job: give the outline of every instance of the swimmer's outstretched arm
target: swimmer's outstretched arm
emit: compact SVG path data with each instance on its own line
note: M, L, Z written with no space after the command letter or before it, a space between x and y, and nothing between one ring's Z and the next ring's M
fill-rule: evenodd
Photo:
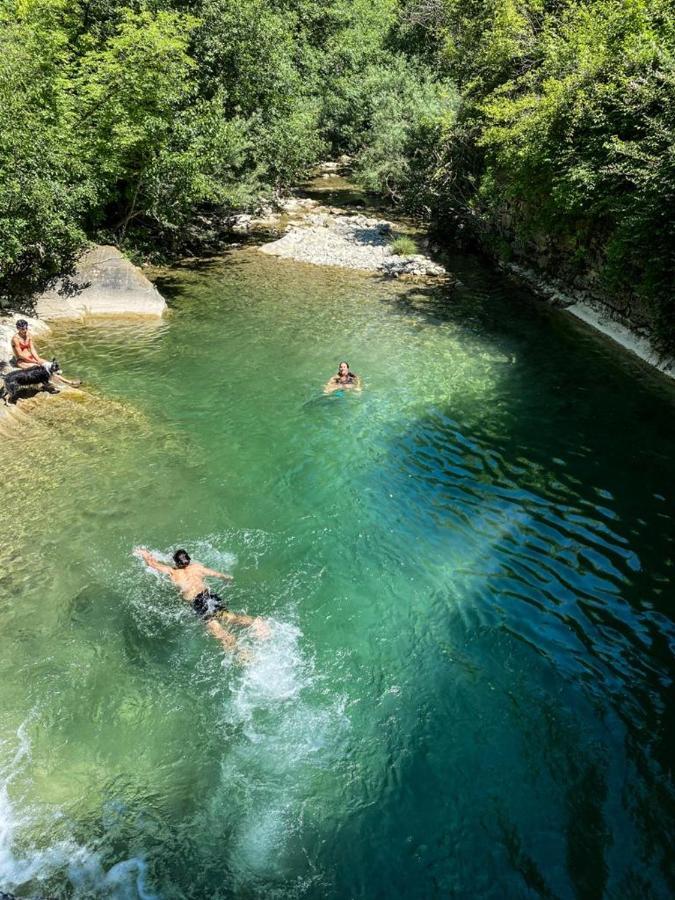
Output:
M163 573L168 574L172 572L172 567L161 563L146 550L140 547L136 547L132 554L142 559L147 565L156 570Z
M233 581L234 579L232 575L228 573L224 573L214 570L202 565L201 568L203 574L208 576L220 578L226 581Z
M330 393L336 390L340 387L339 380L333 375L325 385L323 389L323 393L326 394Z

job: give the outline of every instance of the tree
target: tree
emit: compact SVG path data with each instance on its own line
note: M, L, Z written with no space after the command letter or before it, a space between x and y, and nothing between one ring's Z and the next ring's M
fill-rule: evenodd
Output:
M70 59L66 33L58 26L59 4L47 4L40 10L27 3L22 15L7 5L0 11L0 301L21 304L54 277L69 269L75 254L86 240L80 223L82 215L94 200L95 191L86 166L78 155L72 128L73 114L67 81Z

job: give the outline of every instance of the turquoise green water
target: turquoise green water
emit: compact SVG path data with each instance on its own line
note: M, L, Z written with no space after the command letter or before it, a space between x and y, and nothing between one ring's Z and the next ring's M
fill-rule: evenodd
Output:
M24 897L291 898L665 898L672 895L672 654L674 426L672 388L591 333L536 304L468 258L453 260L463 285L454 292L392 285L357 274L299 266L250 249L160 279L173 310L162 324L99 322L58 327L47 349L87 381L87 394L53 397L4 432L0 450L6 508L0 558L0 888ZM196 557L236 576L226 595L233 609L272 618L272 638L263 644L241 635L253 658L247 667L232 662L168 586L129 554L137 543L163 554L183 545ZM320 388L343 357L365 379L363 394L325 398Z

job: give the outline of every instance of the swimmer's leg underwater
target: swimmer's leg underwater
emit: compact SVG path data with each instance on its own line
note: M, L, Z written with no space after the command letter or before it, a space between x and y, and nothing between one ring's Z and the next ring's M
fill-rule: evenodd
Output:
M237 648L237 642L233 634L223 627L217 620L213 618L206 622L206 626L209 632L218 640L219 640L225 649L230 652L234 652Z

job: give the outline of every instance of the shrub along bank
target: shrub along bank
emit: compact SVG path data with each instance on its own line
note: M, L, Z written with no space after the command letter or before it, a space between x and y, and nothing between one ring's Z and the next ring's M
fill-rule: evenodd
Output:
M461 98L457 115L448 121L430 120L413 137L407 155L408 167L394 188L411 209L425 208L442 229L466 225L498 257L523 261L603 300L635 324L647 326L663 350L675 350L675 5L672 0L421 0L407 4L407 30L398 34L407 51L420 57L420 45L435 48L429 64L439 76L456 84Z

